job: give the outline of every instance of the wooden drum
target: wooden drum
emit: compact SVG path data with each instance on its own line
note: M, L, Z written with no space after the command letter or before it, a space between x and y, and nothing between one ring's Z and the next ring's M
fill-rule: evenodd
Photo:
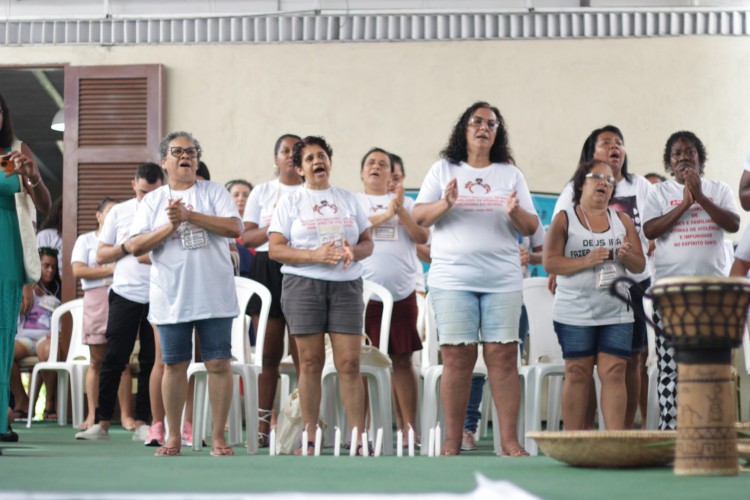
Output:
M663 332L667 340L675 349L675 355L678 367L677 402L677 439L674 470L676 475L737 475L739 468L735 422L736 395L732 373L732 349L741 344L745 325L747 307L750 302L750 280L743 278L719 278L682 277L657 280L651 291L654 304L660 312Z

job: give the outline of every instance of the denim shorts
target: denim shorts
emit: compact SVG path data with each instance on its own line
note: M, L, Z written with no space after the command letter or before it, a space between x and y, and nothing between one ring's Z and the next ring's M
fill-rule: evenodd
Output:
M627 359L631 358L631 352L633 328L633 323L626 323L606 325L586 326L580 326L561 323L554 321L554 328L563 352L563 359L578 359L593 356L599 353L604 353Z
M200 349L203 360L222 359L231 359L231 335L233 318L209 318L209 319L190 321L182 323L157 325L161 343L163 363L174 363L192 360L193 350L192 334L194 328L200 340Z
M474 344L482 342L504 343L519 342L519 324L523 299L522 291L502 293L491 293L445 290L431 288L429 295L435 312L439 344L446 345Z

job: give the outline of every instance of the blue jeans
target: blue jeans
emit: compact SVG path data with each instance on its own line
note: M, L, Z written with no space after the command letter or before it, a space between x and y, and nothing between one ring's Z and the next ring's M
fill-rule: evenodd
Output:
M481 403L485 381L486 380L484 376L473 376L471 382L471 387L469 401L465 419L464 430L474 433L477 429L477 425L478 421L481 417L480 407Z

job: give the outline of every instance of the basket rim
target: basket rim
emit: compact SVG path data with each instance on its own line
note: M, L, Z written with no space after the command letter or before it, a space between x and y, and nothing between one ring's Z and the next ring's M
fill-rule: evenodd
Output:
M527 433L527 437L544 439L549 438L559 440L577 438L602 440L607 439L634 439L659 438L668 439L677 437L677 430L635 430L580 430L558 431L531 431Z
M742 277L679 276L658 279L649 289L650 294L658 296L666 292L668 288L679 286L686 291L716 290L726 286L739 287L746 288L750 293L750 279Z

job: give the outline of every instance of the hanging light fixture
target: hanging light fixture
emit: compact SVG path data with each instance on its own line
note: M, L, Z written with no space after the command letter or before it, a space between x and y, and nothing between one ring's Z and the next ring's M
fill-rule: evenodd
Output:
M60 108L55 114L51 124L51 129L56 131L63 132L65 128L64 113L64 108Z

